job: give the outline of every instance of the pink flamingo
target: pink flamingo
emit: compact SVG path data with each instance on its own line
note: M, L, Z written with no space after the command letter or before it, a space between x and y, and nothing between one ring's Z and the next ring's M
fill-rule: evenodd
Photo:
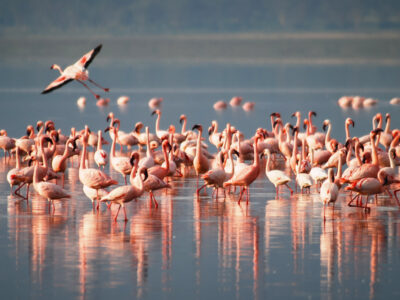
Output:
M168 141L166 140L164 140L162 144L162 150L164 158L165 164L166 165L160 166L156 165L148 169L148 173L151 175L157 176L158 178L163 179L169 174L170 170L170 165L169 158L167 152L167 148L169 148L171 147Z
M39 163L37 160L35 163L33 178L33 184L34 188L39 195L46 198L49 202L49 212L50 210L50 204L52 204L53 208L53 214L55 209L55 208L53 200L58 200L64 198L70 198L71 196L70 194L58 185L53 183L47 182L41 182L39 178Z
M88 132L89 128L86 126L82 141L83 141L83 148L80 165L79 172L79 179L82 184L94 189L98 190L113 185L118 184L117 180L114 180L107 175L103 172L97 169L91 168L86 168L86 155L87 151L86 151L88 136ZM98 199L98 192L97 197Z
M215 102L213 106L214 110L223 110L227 108L227 103L225 101L221 100L220 100L216 102Z
M101 167L105 168L105 165L107 165L109 159L108 157L108 153L103 149L102 148L102 132L100 129L98 132L98 141L97 148L94 154L94 159L96 163L99 168Z
M141 176L142 171L145 177L144 180L146 180L148 175L146 169L140 169L137 175L136 173L138 167L138 163L139 155L136 151L132 156L131 163L135 163L130 174L130 180L131 184L117 187L109 192L107 195L102 197L100 201L102 202L106 201L110 201L111 204L119 204L119 207L117 213L114 218L114 221L116 221L121 207L123 207L125 219L125 223L128 219L126 214L125 203L131 202L134 199L140 197L144 191L144 187L143 180ZM134 181L135 176L140 180Z
M59 65L53 64L50 69L55 69L59 71L61 75L55 80L48 85L42 92L42 94L48 93L56 89L61 87L71 81L76 80L89 90L96 98L96 99L100 99L100 96L92 91L84 81L88 80L96 86L102 89L106 92L110 91L108 88L104 88L99 85L89 78L89 73L87 69L90 64L98 53L101 51L102 45L100 44L95 48L90 51L80 58L76 63L65 68L64 72Z
M260 170L260 162L258 154L258 149L257 145L260 138L261 137L257 134L254 139L254 159L253 164L241 169L239 173L235 173L232 178L228 181L224 183L223 187L234 186L239 186L243 187L243 188L240 194L238 203L240 204L242 197L244 192L247 191L247 199L246 203L248 204L249 198L250 196L249 187L254 181L258 177Z
M231 106L234 107L240 106L241 103L243 99L244 98L237 96L233 97L232 97L229 103L230 103Z

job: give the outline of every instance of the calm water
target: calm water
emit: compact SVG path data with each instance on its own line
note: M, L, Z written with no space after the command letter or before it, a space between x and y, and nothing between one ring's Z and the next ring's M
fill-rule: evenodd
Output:
M173 179L173 189L155 194L161 206L150 209L146 195L127 205L129 223L111 221L110 211L103 207L99 214L92 212L91 202L84 195L78 178L77 159L68 169L65 186L72 194L72 198L56 205L55 215L48 215L46 200L32 193L29 204L10 194L5 175L15 162L0 162L0 289L7 298L121 298L170 298L177 299L198 298L255 298L360 299L375 298L398 299L400 295L398 280L400 276L400 211L389 198L382 196L368 214L346 205L346 194L342 194L333 212L329 209L324 224L322 207L317 194L291 196L285 192L280 199L275 199L275 189L266 179L259 179L252 185L250 205L237 205L237 195L230 195L226 199L212 200L210 191L197 202L195 195L196 183L195 178ZM92 130L105 129L107 112L112 111L121 119L122 130L132 130L136 121L142 121L153 130L155 121L147 105L148 99L155 96L164 97L162 128L172 123L180 128L178 120L181 113L187 114L190 126L198 122L206 126L214 119L223 124L229 121L249 136L260 126L269 128L269 113L279 111L285 121L290 121L290 115L296 110L317 112L316 124L320 127L324 119L332 119L334 137L344 140L344 119L350 115L357 124L352 133L356 135L367 134L371 127L371 117L377 112L392 112L394 127L400 127L399 108L387 104L392 97L400 95L398 67L378 64L262 64L199 62L144 62L112 63L112 58L102 62L101 53L90 68L92 78L110 88L111 105L99 109L90 94L77 83L72 83L48 95L40 95L41 91L57 74L47 68L53 63L67 64L78 58L52 57L32 60L28 57L0 59L0 127L6 129L12 137L24 136L26 125L51 118L66 133L73 126L79 129L88 124ZM340 96L354 94L381 99L379 104L371 110L342 111L335 103ZM213 102L222 99L228 100L236 94L256 103L256 110L246 114L240 109L215 112L212 108ZM132 101L122 109L114 101L123 94L130 96ZM76 100L81 94L88 98L88 105L82 110L76 106ZM122 182L120 175L110 170L112 176Z

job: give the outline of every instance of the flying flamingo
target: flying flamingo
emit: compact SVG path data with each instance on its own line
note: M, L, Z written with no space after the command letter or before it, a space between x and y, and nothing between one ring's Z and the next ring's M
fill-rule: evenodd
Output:
M96 98L96 99L100 99L100 95L93 92L84 81L88 80L96 86L102 89L106 92L110 91L108 88L104 88L89 78L89 73L87 69L90 64L98 53L101 51L102 45L100 44L95 48L90 51L80 58L76 63L65 68L64 72L59 65L53 64L50 69L55 69L59 71L61 75L47 86L42 92L42 94L48 93L56 89L61 87L71 81L76 80L89 90Z

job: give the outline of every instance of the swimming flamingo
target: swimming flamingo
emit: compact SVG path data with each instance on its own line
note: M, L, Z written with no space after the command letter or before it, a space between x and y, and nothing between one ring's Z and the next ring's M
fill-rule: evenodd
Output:
M104 88L99 85L89 78L89 73L87 69L90 64L98 53L101 51L102 45L100 44L95 48L87 53L83 56L74 64L69 66L63 71L59 65L53 64L50 69L55 69L59 71L61 75L55 80L48 85L42 92L42 94L48 93L56 89L61 87L71 81L76 80L89 90L96 98L96 99L100 99L100 96L92 91L84 81L88 80L90 82L107 92L110 90L108 88Z
M227 103L225 101L221 100L220 100L216 102L215 102L213 106L214 110L223 110L227 108Z

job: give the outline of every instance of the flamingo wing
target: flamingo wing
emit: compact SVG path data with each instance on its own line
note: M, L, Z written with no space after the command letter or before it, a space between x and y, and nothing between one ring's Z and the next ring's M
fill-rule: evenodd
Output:
M45 94L50 92L61 87L66 84L73 80L73 79L65 75L61 75L47 86L42 92L42 94Z
M95 48L90 51L81 57L75 64L86 69L88 67L95 57L100 51L102 47L102 43Z

